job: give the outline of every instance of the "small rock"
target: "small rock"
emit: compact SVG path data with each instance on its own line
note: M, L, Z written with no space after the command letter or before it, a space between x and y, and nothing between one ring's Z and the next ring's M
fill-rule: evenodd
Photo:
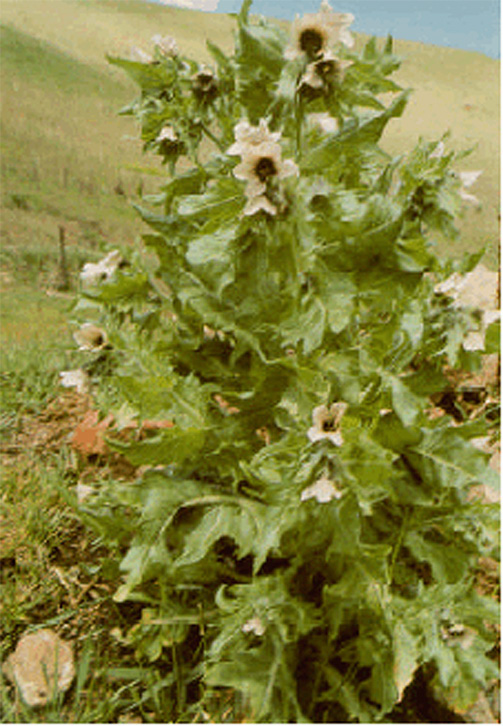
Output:
M58 691L64 692L70 687L75 675L72 647L68 642L64 641L53 631L49 629L43 629L36 632L22 636L15 650L4 663L3 670L7 678L17 685L22 697L26 704L33 707L42 706L53 700Z

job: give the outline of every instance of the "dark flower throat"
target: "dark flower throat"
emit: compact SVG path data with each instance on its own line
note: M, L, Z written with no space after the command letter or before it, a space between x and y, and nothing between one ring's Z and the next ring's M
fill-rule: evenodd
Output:
M323 37L316 29L308 28L302 32L299 39L299 43L301 50L305 52L310 58L314 58L321 52L323 45Z
M277 171L273 161L268 157L262 157L258 162L255 167L254 171L256 175L263 184L268 178L277 174Z

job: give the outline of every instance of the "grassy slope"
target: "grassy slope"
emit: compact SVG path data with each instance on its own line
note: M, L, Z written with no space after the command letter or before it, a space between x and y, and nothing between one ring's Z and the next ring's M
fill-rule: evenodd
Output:
M479 198L483 206L480 211L473 209L468 210L461 224L460 248L474 250L485 244L489 251L485 262L496 268L499 258L497 246L499 238L500 178L500 63L479 53L398 41L395 51L405 59L397 76L398 81L415 90L402 121L392 122L387 141L388 147L393 151L405 149L418 137L437 138L447 130L451 132L451 143L456 150L473 149L473 153L464 160L459 170L483 170L483 174L471 191Z

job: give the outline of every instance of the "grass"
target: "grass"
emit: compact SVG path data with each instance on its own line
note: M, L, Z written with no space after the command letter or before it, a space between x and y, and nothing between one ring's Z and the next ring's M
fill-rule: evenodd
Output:
M88 722L204 720L204 713L186 713L176 701L178 685L167 671L170 657L150 665L129 646L111 635L112 624L126 632L135 606L114 603L112 597L118 578L115 553L102 548L98 534L83 526L76 510L75 485L85 477L87 463L77 459L67 440L78 419L78 410L58 386L59 372L82 364L71 337L72 296L83 262L99 259L105 249L130 246L143 228L129 204L141 185L146 192L157 187L159 163L142 155L133 121L116 114L136 93L126 76L106 62L105 53L126 55L133 44L148 50L153 33L172 34L185 54L208 60L204 42L209 38L225 50L232 49L232 18L132 0L2 0L0 7L1 168L0 327L0 448L5 455L0 502L0 553L2 596L0 607L1 661L25 630L47 625L75 642L78 671L76 682L67 698L37 712L27 708L0 677L0 707L7 722ZM391 153L400 153L421 137L438 138L450 128L455 149L475 147L462 168L485 170L474 191L484 205L482 211L468 210L462 222L458 252L488 246L487 265L498 265L499 161L499 63L480 54L399 41L395 49L404 59L396 80L416 90L402 120L392 123L383 143ZM209 694L208 708L215 722L233 719L228 694ZM71 291L59 291L59 228L64 227ZM106 469L94 466L92 473L97 484L108 476Z

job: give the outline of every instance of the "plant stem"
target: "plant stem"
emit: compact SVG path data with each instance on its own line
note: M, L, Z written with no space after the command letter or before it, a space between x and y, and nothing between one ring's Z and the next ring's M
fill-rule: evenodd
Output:
M411 514L410 510L408 509L405 514L402 523L399 534L392 553L391 561L388 573L388 584L391 586L393 582L394 571L398 555L401 548L405 533L405 531L409 523Z
M206 125L202 124L201 123L201 127L203 131L206 135L218 148L221 152L225 152L225 146L223 142L219 139L208 129Z

